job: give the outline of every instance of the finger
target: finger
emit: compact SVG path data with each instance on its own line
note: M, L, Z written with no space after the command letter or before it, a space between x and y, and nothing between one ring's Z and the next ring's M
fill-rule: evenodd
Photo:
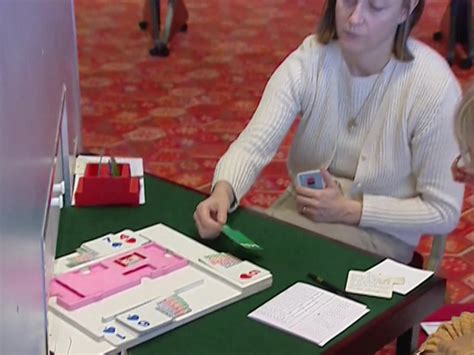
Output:
M318 215L318 211L315 209L311 207L305 206L303 206L300 212L302 215L312 220L316 220L316 219Z
M298 195L304 196L310 198L314 198L319 195L321 191L319 190L303 187L298 186L295 190Z
M196 224L198 229L199 235L204 239L212 239L218 237L220 230L220 228L216 230L217 229L210 228L203 225L199 219L198 217L196 220Z
M193 216L197 227L198 229L199 235L200 233L201 237L204 232L205 228L203 228L203 226L199 216L199 212L198 214L197 211L196 211Z
M203 206L198 206L197 212L197 216L201 225L204 229L219 230L221 229L221 225L213 216L212 210L206 205L201 205Z
M198 230L199 235L202 237L203 237L204 231L201 223L199 219L199 216L196 211L193 216L194 218L195 223Z
M214 239L218 237L220 233L221 229L204 228L201 235L203 239Z
M219 207L218 205L217 216L217 221L222 225L226 224L227 221L228 211L225 205L220 205Z
M201 224L198 218L195 218L195 223L198 230L198 232L201 237L203 237L203 229Z
M325 183L326 188L337 188L337 185L335 181L332 177L330 173L325 169L321 169L320 172L323 179Z
M196 210L193 215L193 218L197 227L198 227L198 231L200 231L199 228L201 224L200 221L198 211Z
M296 198L296 202L297 206L300 206L300 208L304 207L308 207L317 208L319 204L319 200L313 198L309 198L304 196L297 196Z

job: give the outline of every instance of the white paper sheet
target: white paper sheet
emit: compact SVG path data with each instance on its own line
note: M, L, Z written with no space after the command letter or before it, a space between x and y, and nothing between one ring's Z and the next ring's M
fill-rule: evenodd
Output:
M427 279L433 275L432 271L423 270L411 267L401 263L395 261L390 259L387 259L382 262L367 271L376 274L380 275L384 278L392 278L405 277L405 283L400 285L401 284L395 284L393 287L393 291L400 294L405 295L407 294Z
M266 303L249 314L248 317L303 338L322 346L342 332L370 310L363 304L347 299L306 283L298 282Z

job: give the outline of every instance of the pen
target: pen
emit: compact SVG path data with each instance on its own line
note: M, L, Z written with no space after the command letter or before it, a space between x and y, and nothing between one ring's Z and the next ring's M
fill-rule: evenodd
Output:
M333 285L326 281L322 278L312 273L308 273L307 276L316 284L329 291L341 296L352 300L359 303L363 303L358 299L352 296L345 291Z

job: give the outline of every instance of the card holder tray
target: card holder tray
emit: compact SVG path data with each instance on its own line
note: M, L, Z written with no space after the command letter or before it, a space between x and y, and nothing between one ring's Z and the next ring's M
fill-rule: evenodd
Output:
M76 206L95 206L118 205L129 205L138 206L140 195L140 184L139 177L131 177L130 164L117 164L120 176L112 176L107 163L100 164L94 163L88 163L86 166L84 176L79 178L78 186L74 196Z
M57 297L57 303L68 310L74 310L139 284L143 277L154 278L164 275L188 265L188 260L169 252L155 243L150 243L138 249L109 258L94 264L87 268L69 272L54 278L51 284L50 293L51 297Z

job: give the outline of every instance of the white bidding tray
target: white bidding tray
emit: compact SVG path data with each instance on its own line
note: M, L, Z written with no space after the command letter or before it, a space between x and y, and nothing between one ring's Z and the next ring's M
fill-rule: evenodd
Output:
M247 261L243 261L227 268L216 266L200 261L206 256L219 253L214 250L162 224L158 224L135 232L146 239L187 260L187 265L169 273L155 278L143 277L138 285L74 310L68 310L57 303L57 297L50 297L49 302L48 321L49 349L54 355L67 354L111 354L124 353L130 348L218 309L270 287L272 283L272 273ZM145 307L144 314L152 314L163 318L163 322L154 329L147 332L139 332L124 324L123 320L126 314L131 314L140 307ZM185 301L191 310L174 318L170 318L154 308L159 301L176 294ZM67 260L78 253L74 253L55 260L55 278L71 271L83 270L101 261L115 256L110 254L74 267L68 267ZM115 337L103 331L108 327L114 327L121 337ZM259 270L255 277L242 279L242 274L253 270ZM134 250L127 250L128 254ZM115 255L124 253L119 251Z

